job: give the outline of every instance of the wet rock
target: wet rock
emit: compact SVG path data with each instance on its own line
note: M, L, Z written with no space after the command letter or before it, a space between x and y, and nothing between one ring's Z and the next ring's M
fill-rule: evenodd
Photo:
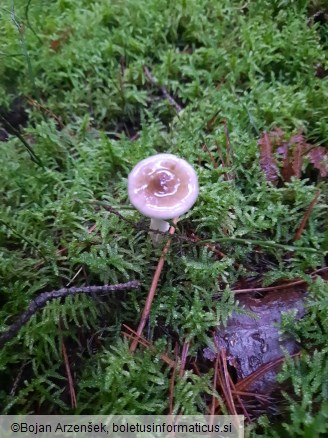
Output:
M279 328L282 314L286 312L292 312L297 320L305 314L304 306L305 288L301 290L293 290L287 288L266 295L260 298L249 295L243 295L238 298L239 304L253 316L233 314L226 327L219 327L214 334L217 346L226 350L226 354L229 365L235 368L238 382L250 375L264 365L271 363L284 356L284 350L292 354L297 353L300 349L298 343L293 339L281 334ZM248 390L266 394L277 387L276 380L277 369L273 368L261 375L249 386ZM208 348L204 350L204 357L213 361L216 354Z

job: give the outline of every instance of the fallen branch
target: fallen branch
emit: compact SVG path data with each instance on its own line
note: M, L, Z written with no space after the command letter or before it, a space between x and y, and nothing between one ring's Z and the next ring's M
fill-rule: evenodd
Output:
M202 240L188 237L181 235L175 235L173 239L199 245L206 245L208 244L213 245L223 243L239 243L245 245L256 245L265 248L265 247L281 249L290 252L302 251L303 252L325 255L326 252L312 248L301 246L295 246L286 244L280 244L270 240L260 240L229 237L217 238L215 240L207 239ZM113 207L103 201L92 201L107 211L114 214L122 220L130 225L137 230L149 234L149 227L137 224L133 221L125 217ZM166 236L168 232L164 232L157 230L152 230L152 233Z
M14 323L5 332L0 335L0 348L1 348L16 335L23 325L25 325L37 311L45 306L47 302L57 298L62 298L71 295L82 293L92 294L95 293L104 293L128 289L135 289L140 286L140 282L134 279L133 281L111 285L78 287L64 288L48 292L43 292L30 302L29 306L26 311L22 313Z
M182 108L174 99L168 92L166 88L163 86L159 86L158 82L149 69L145 65L144 70L145 74L148 80L154 85L160 88L164 96L168 101L172 107L174 107L177 113L181 112Z

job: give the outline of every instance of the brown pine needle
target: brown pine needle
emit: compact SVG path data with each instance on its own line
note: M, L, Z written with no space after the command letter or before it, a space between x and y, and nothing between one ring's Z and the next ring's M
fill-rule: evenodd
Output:
M177 368L178 360L178 344L176 344L175 349L175 362L170 380L169 393L169 415L173 415L174 395L175 381Z
M230 374L229 373L229 377L231 388L232 388L231 391L232 395L236 398L242 410L245 417L247 418L248 422L251 422L251 419L240 396L235 390L235 386L233 382Z
M231 415L238 415L236 409L232 394L228 370L227 367L227 361L226 356L225 349L221 349L221 359L223 370L223 374L226 392L225 390L225 396Z
M217 389L218 371L220 356L218 352L216 355L216 356L214 372L213 387L213 391L214 393ZM210 415L213 416L215 415L215 411L217 404L217 399L215 395L213 393L212 398L212 400L210 412ZM211 422L212 424L212 419Z
M148 348L155 353L157 353L156 349L149 341L142 337L138 337L135 331L134 331L129 327L127 325L123 324L123 326L131 333L122 332L123 335L132 340L137 340L139 344L145 347L146 348ZM170 357L163 353L161 353L160 356L162 360L172 368L176 367L177 366L176 362L169 358Z
M185 341L183 345L181 357L181 364L179 374L180 377L184 377L183 376L185 372L186 360L188 355L189 347L189 342Z
M258 394L254 392L240 391L234 389L232 392L233 394L238 395L244 397L252 397L257 399L263 402L268 402L270 398L269 396L261 394Z
M219 166L218 165L215 160L213 155L208 147L206 143L204 143L202 149L206 151L208 153L209 157L214 169L215 169Z
M60 118L61 117L56 116L51 110L42 105L34 99L28 96L26 96L26 100L28 101L30 105L34 107L37 111L41 111L43 113L47 116L55 120L57 124L59 129L62 130L64 129L64 126Z
M285 357L282 357L270 362L263 365L251 374L236 384L235 387L238 391L242 391L249 387L254 381L258 379L272 369L278 366L285 361ZM293 354L289 357L293 358L296 357L300 355L299 351L298 353Z
M294 241L300 239L302 233L307 223L313 209L320 195L320 189L316 194L314 198L305 212L304 216L296 232L294 237Z
M262 293L266 292L275 291L280 289L284 289L296 286L304 285L308 284L306 280L297 280L295 281L289 281L289 282L274 286L262 287L253 288L241 289L236 289L231 291L235 294L240 294L258 292ZM326 268L321 268L312 272L310 275L312 278L316 278L317 274L322 273L328 271L328 267L324 267Z
M67 353L65 345L63 339L61 339L61 344L62 350L65 366L68 382L69 386L69 390L71 401L71 406L73 409L77 407L77 402L75 390L72 376L70 367Z
M141 335L144 328L149 317L152 304L154 298L156 293L157 287L162 270L164 266L165 258L166 254L167 254L171 244L171 236L166 243L163 249L154 274L153 279L146 301L141 317L138 328L136 332L138 338L133 341L130 347L130 352L135 352L138 345L139 339ZM169 235L172 236L175 232L175 227L171 226L169 230ZM178 219L173 220L174 225L177 223Z
M193 232L191 235L191 240L194 242L196 242L203 245L209 249L212 252L221 258L227 257L225 256L227 255L218 250L214 244L210 244L206 242L204 243L202 243L200 238L196 235Z
M230 167L231 165L232 160L231 159L232 150L229 133L226 119L224 119L223 122L224 132L226 144L227 158L227 166Z
M218 154L220 158L221 162L221 163L224 168L227 167L227 166L224 159L222 154L221 147L218 141L216 141L217 151ZM226 173L224 176L226 180L228 176L228 175Z

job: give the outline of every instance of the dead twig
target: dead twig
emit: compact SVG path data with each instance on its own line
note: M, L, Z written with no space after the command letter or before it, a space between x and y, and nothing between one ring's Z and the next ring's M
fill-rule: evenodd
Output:
M5 332L0 335L0 349L17 334L22 327L22 326L26 324L37 311L45 306L47 302L57 298L62 298L71 295L82 293L92 294L95 293L105 293L128 289L134 289L139 288L141 282L134 280L126 283L122 283L111 285L78 287L64 288L48 292L43 292L31 301L26 311L21 314L18 318Z
M12 388L10 392L10 396L14 396L18 387L18 386L23 374L23 372L27 364L27 362L23 362L23 363L19 369L18 373L14 381Z
M240 294L258 292L262 293L267 292L288 288L301 285L306 285L308 281L304 280L297 280L295 281L278 285L274 286L264 287L253 288L243 289L238 289L233 290L231 291L235 294ZM321 268L310 273L311 278L315 278L318 274L323 273L328 271L328 267L324 267L326 268Z
M221 149L220 143L216 140L215 142L216 144L217 152L220 158L221 162L221 163L224 168L227 167L227 166L224 159ZM226 174L224 174L225 178L226 180Z
M214 169L218 168L218 165L215 160L214 157L206 143L204 143L202 149L208 153L209 157Z
M223 237L217 239L215 243L208 240L201 240L196 242L197 245L220 244L225 242L229 242L233 244L238 243L245 245L255 245L266 248L278 248L282 249L286 251L300 251L312 253L317 253L324 254L324 252L312 248L280 244L269 240L265 241L260 240L239 238L231 237ZM93 202L99 205L106 210L111 212L123 220L137 230L149 234L149 227L143 226L135 223L131 220L126 218L112 207L104 202L100 201L95 201ZM190 243L195 243L195 241L185 236L181 235L175 235L174 237L176 240L183 241ZM165 236L167 235L167 232L163 232L158 230L152 230L152 234L157 234Z
M169 103L176 111L178 113L182 111L182 108L167 91L166 87L162 86L159 85L157 79L153 76L151 72L148 68L149 67L145 66L144 69L145 74L148 80L154 85L160 88L161 91L164 96L168 101Z
M156 291L159 279L164 265L165 259L166 254L167 254L171 244L172 235L173 235L175 231L175 227L171 226L169 230L169 234L170 236L164 247L156 268L153 279L146 301L141 317L137 331L137 336L140 337L147 321L149 317L151 307ZM136 350L138 343L138 339L135 339L132 343L130 347L130 351L133 352ZM177 223L178 219L173 220L174 225Z
M208 121L205 128L205 132L208 133L212 132L215 124L217 120L220 113L220 110L218 110Z
M36 110L41 112L47 116L55 120L59 129L64 129L64 126L60 118L50 110L44 106L34 99L28 96L26 96L26 99L30 105L34 107Z

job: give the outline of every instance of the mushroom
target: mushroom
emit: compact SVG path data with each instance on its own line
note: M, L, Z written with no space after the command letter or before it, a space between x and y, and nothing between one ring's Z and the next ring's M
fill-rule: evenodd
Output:
M129 198L134 207L144 215L151 218L150 229L165 232L170 228L170 224L165 220L176 218L185 213L192 207L196 200L198 195L198 179L195 171L192 166L182 159L172 154L163 153L151 156L139 162L133 169L129 175L128 180L128 192ZM152 233L152 238L154 245L160 241L159 235Z

